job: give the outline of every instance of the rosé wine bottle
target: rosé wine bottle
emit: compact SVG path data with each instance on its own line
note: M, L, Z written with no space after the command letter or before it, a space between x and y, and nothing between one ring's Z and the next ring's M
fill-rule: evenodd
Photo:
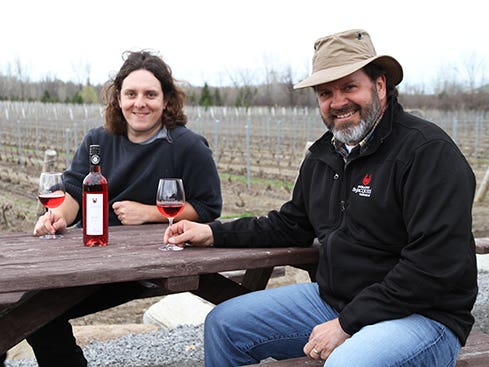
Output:
M106 246L108 243L108 184L107 179L101 174L101 149L99 145L90 145L89 157L90 163L90 171L83 181L83 197L82 201L83 219L83 239L84 245L89 247L96 246Z

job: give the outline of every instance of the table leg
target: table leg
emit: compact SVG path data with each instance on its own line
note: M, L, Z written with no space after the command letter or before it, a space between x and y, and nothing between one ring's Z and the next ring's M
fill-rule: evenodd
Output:
M14 305L10 306L2 312L0 319L0 354L4 353L21 341L26 337L58 316L97 290L101 286L97 285L89 286L45 290L36 292L32 296L26 297Z

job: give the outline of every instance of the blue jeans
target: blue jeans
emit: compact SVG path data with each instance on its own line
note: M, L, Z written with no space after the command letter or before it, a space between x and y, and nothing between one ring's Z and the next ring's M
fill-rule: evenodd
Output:
M304 356L303 349L314 326L338 317L338 313L320 298L317 283L303 283L255 292L231 299L215 307L208 315L205 322L204 346L206 367L233 367L254 364L269 357L276 359L284 359ZM461 347L459 340L447 327L435 321L416 314L404 318L380 322L363 328L334 350L325 363L324 367L339 367L352 366L359 367L386 366L446 367L455 366L458 353Z

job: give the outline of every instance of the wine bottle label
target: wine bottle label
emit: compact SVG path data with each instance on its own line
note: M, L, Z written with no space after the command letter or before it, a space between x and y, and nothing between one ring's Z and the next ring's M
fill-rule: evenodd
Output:
M86 193L86 223L83 224L86 226L86 235L103 235L103 194L90 194Z

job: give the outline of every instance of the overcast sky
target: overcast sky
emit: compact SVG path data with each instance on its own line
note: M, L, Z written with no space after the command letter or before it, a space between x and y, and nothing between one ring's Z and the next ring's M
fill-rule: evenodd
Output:
M0 71L15 73L14 65L19 61L25 74L33 81L48 76L68 80L84 82L88 73L93 84L104 83L122 64L121 54L126 50L150 49L158 51L171 67L176 78L197 85L207 82L212 85L225 85L230 83L230 76L252 75L261 80L267 68L281 72L290 66L296 79L300 79L310 72L314 41L319 37L352 28L363 28L370 33L378 54L387 54L396 58L405 69L404 85L428 85L438 78L449 75L457 68L476 67L478 76L489 78L489 47L487 27L489 16L483 8L482 0L447 1L414 0L406 1L384 0L352 0L348 1L316 0L248 0L244 1L222 0L89 0L80 1L60 0L4 0L1 5L0 34Z

